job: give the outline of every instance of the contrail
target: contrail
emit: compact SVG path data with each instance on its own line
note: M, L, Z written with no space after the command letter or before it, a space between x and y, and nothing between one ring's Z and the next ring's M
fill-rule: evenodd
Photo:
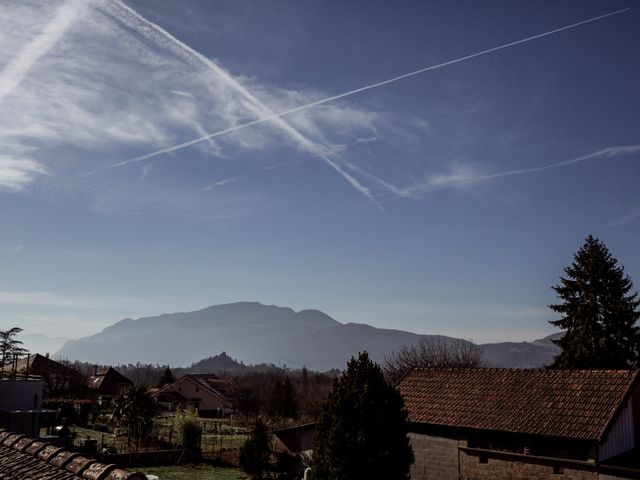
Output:
M74 0L70 0L60 7L54 17L48 24L44 30L32 41L21 50L15 58L11 60L0 74L0 100L10 93L20 84L30 68L44 55L49 51L64 34L77 16L83 5Z
M540 172L582 162L587 160L599 158L612 157L637 154L640 153L640 145L633 145L629 146L621 146L609 147L593 153L567 160L542 166L515 170L480 176L462 183L467 183L470 181L485 180L502 177Z
M414 197L434 191L453 187L467 185L472 183L504 177L522 175L534 173L560 168L566 166L583 162L588 160L640 154L640 144L638 145L618 146L608 147L598 151L578 157L562 161L540 166L481 175L470 175L453 181L436 184L428 182L420 186L399 190L406 196L410 196ZM383 199L379 203L386 203Z
M204 191L210 191L215 188L239 181L240 180L258 175L264 172L271 171L288 165L300 163L300 160L294 160L290 161L287 161L276 164L265 166L256 171L236 176L223 179L210 184L203 188Z
M480 51L448 61L423 68L401 75L325 98L277 113L272 113L257 119L214 132L173 146L163 148L147 154L116 163L106 168L114 168L134 162L138 162L188 147L209 139L217 137L262 123L273 121L279 122L285 116L306 110L324 104L399 81L407 78L462 62L525 43L607 18L630 10L630 8L625 8L555 29ZM341 170L334 166L340 173L345 174ZM156 27L164 32L161 27ZM168 32L164 34L171 36Z
M281 114L274 113L270 108L254 95L243 85L220 66L172 35L160 26L150 21L128 6L120 0L114 0L115 4L139 21L168 40L213 71L221 78L223 82L247 101L246 107L262 121L266 119L273 120L277 126L291 138L304 150L322 159L351 184L357 190L375 202L368 188L359 183L357 179L342 169L338 163L323 151L327 150L306 137L282 118ZM218 135L203 135L199 141L208 140ZM125 161L107 168L120 166L130 162ZM164 154L174 150L168 149Z
M439 184L427 183L417 186L398 190L397 196L390 196L393 192L382 195L378 197L378 202L381 206L388 203L398 201L408 197L416 199L429 193L450 188L503 177L522 175L550 170L574 164L577 164L588 160L640 154L640 144L635 145L608 147L595 152L570 159L530 168L499 172L491 174L477 175L472 175L455 181ZM357 208L366 208L368 204L361 204L354 207L337 209L326 213L321 216L330 216L334 215ZM613 226L618 226L621 224L613 224ZM632 217L635 218L635 212ZM639 212L636 216L640 216Z

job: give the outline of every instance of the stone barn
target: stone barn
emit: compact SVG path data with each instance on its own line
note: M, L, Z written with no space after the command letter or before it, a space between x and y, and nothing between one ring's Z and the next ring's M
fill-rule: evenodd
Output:
M398 387L404 398L410 424L410 436L415 456L411 474L413 480L575 479L579 480L631 478L640 478L640 464L637 446L640 433L640 391L638 387L638 371L498 369L413 369L399 382Z

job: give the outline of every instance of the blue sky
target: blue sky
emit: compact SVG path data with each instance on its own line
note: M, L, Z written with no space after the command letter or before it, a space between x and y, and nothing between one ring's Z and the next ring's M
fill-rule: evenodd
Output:
M465 337L478 341L529 340L551 333L552 286L588 233L603 239L633 279L640 283L640 256L636 255L640 228L640 58L640 9L630 1L427 1L218 1L68 0L0 2L0 328L21 325L27 332L76 337L91 334L120 319L203 308L208 305L243 300L323 310L340 321ZM424 69L429 70L376 86L381 82Z

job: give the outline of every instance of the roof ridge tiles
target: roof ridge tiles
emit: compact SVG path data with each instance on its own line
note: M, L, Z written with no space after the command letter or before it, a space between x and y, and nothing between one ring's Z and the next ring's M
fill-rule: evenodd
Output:
M0 429L0 455L3 451L8 454L8 449L19 452L10 454L12 469L7 472L10 476L6 477L0 474L1 479L23 479L30 472L38 474L37 478L62 479L66 480L70 479L70 474L77 478L83 478L87 480L146 480L146 476L136 472L129 471L119 468L114 464L105 464L93 459L85 457L79 454L8 430ZM47 471L53 467L56 471ZM14 477L12 473L20 476Z

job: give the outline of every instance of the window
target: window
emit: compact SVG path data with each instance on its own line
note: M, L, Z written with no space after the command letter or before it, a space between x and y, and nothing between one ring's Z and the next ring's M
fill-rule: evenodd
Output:
M555 463L553 466L553 474L560 475L564 474L564 468L559 463Z
M481 453L479 456L479 463L482 464L487 464L488 462L488 455L485 453Z

